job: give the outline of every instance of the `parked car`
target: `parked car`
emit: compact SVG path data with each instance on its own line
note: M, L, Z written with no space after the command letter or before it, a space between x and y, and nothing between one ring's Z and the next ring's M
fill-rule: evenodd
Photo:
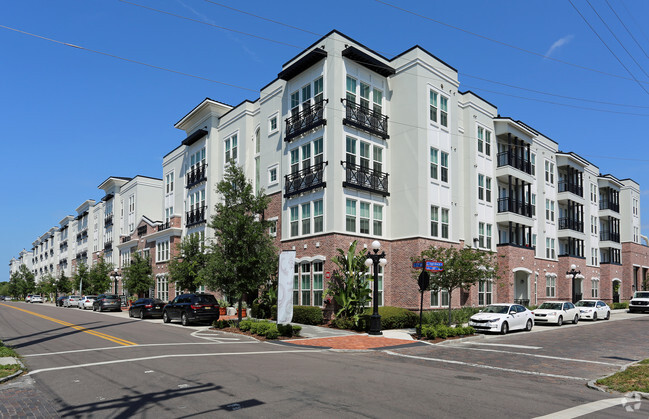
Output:
M157 317L159 318L163 316L163 311L165 304L162 300L150 298L140 298L133 303L129 308L129 317L138 317L141 319L148 317Z
M111 310L116 311L121 311L121 301L120 297L116 294L102 294L97 296L97 297L93 303L93 311L99 311L99 312Z
M649 310L649 291L636 291L633 296L629 303L629 313L639 312L643 312Z
M512 330L523 329L528 331L532 330L534 323L534 318L532 312L522 305L514 304L492 304L487 306L478 313L474 314L470 319L468 324L478 331L495 332L499 332L505 334Z
M68 298L64 300L63 305L65 307L77 307L80 299L80 296L74 295L70 295L72 296L68 296Z
M5 296L4 295L0 295L0 301L5 301Z
M594 320L601 319L610 320L610 308L607 304L602 301L598 300L581 300L574 304L579 310L579 315L580 319L589 319Z
M538 308L533 311L535 323L556 323L559 327L565 322L570 321L574 324L577 324L579 320L579 310L572 302L566 301L549 301L541 304Z
M83 297L82 297L78 303L78 308L84 310L89 309L93 309L93 304L95 300L98 297L95 295L87 295Z
M65 300L68 299L68 296L61 296L59 297L58 297L55 303L56 303L56 306L61 307L63 307L64 303Z
M166 324L173 320L180 320L182 325L186 326L194 322L212 322L219 319L219 305L215 297L210 294L200 293L179 295L166 305L163 310L163 320Z
M44 302L42 297L39 295L32 295L30 302L31 303L42 303Z
M32 294L28 294L25 299L26 304L27 303L30 303L31 302Z

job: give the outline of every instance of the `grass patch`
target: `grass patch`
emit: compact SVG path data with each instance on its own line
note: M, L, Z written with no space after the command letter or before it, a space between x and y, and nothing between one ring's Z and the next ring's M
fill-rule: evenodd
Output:
M617 392L624 393L632 391L649 392L649 359L646 359L632 366L628 367L625 371L619 372L609 377L595 381L599 385L605 386L609 389Z
M1 340L0 342L0 357L14 357L18 358L19 356L14 350L9 347L5 346L3 342Z
M21 367L18 365L0 365L0 378L3 378L11 375L21 370Z

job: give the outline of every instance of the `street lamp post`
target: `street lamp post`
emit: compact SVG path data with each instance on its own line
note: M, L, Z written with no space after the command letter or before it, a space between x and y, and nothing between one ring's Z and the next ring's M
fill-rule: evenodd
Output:
M380 243L376 240L371 243L373 253L368 253L365 264L368 268L373 265L374 276L373 297L373 313L370 317L370 329L368 333L370 335L382 335L381 328L381 317L378 311L379 296L378 285L378 274L379 266L384 267L387 263L385 251L379 253L380 247Z
M574 285L576 277L581 274L581 272L576 270L576 266L577 265L573 264L571 266L571 270L566 272L566 275L569 279L570 275L572 278L572 282L571 286L573 291L573 300L574 300L576 295L575 294Z

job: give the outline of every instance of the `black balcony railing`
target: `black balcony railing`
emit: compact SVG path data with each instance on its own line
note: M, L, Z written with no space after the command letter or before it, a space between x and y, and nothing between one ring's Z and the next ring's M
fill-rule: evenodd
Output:
M606 231L601 231L600 234L600 240L603 241L611 241L615 242L620 243L620 234Z
M350 102L346 99L340 99L344 104L346 111L346 116L343 120L343 124L350 125L386 139L389 139L388 130L388 118L387 116L363 106Z
M105 217L105 227L108 227L113 225L113 216L112 214Z
M329 101L327 99L317 102L294 115L286 119L286 128L284 141L290 141L296 137L322 125L326 125L326 121L324 118L324 104Z
M558 219L559 226L559 230L568 229L584 233L584 222L572 218L566 217L562 217Z
M122 243L127 243L125 242L131 241L131 237L129 234L128 236L122 237L121 240Z
M162 231L170 228L171 226L171 225L170 221L168 221L163 224L157 226L158 231Z
M207 164L203 163L193 167L190 171L186 173L186 188L189 188L195 185L207 180L207 170L206 172Z
M497 154L497 166L500 167L507 166L511 166L532 175L531 162L512 151L506 151Z
M619 213L619 204L608 201L602 201L600 200L599 210L606 210L608 209Z
M104 243L104 249L105 251L112 250L112 241L108 241Z
M147 232L147 226L145 225L141 226L139 226L137 230L138 236L140 236L140 237L146 234Z
M285 192L284 197L288 197L314 189L327 186L324 180L324 168L329 162L324 162L306 168L290 174L285 175Z
M375 193L385 196L389 196L388 187L388 174L380 171L373 170L368 167L363 167L349 162L341 161L341 163L345 169L345 180L342 185L345 187L350 187Z
M583 197L583 187L578 185L577 184L565 181L559 181L558 184L558 192L570 192L580 197Z
M532 205L521 200L519 200L510 197L498 198L498 213L510 212L525 216L531 218L533 215L533 209Z
M196 208L186 212L186 226L188 227L205 222L206 221L205 216L205 212L206 206L201 206L203 207Z

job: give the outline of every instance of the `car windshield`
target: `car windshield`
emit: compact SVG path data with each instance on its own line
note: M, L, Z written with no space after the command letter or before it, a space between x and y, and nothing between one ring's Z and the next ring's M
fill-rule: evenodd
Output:
M634 298L649 298L649 292L636 292L634 296Z
M595 306L595 302L593 301L580 301L576 303L575 306L580 307L593 307Z
M562 303L558 303L544 302L537 308L542 309L557 310L561 310L562 308Z
M487 313L493 313L504 314L508 313L509 307L510 306L505 306L491 305L493 306L488 306L483 309L482 312Z
M117 299L119 298L118 295L112 294L109 294L105 295L105 298L108 299Z

